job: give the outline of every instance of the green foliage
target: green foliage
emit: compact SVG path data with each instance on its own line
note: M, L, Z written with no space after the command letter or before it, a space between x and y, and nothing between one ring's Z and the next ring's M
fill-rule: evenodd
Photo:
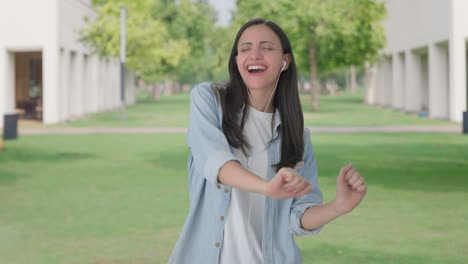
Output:
M95 19L88 19L90 23L82 32L83 40L88 43L102 56L119 56L120 48L120 39L119 35L120 29L120 7L125 6L127 10L127 67L133 71L145 81L154 82L169 78L181 82L196 82L212 78L216 75L216 71L219 67L218 37L223 34L223 29L216 26L216 14L213 8L204 1L193 2L188 0L175 1L169 0L121 0L117 1L95 0L94 4L98 14Z
M217 38L223 29L216 26L216 22L217 18L215 10L208 4L202 1L195 2L187 0L182 0L177 3L173 2L160 2L152 8L153 17L159 18L167 25L171 38L176 40L187 41L190 46L190 54L182 58L181 63L169 70L175 79L183 83L192 83L212 79L213 77L213 70L216 66L216 60Z
M235 17L236 26L244 23L251 18L262 17L276 22L286 31L292 43L297 64L302 74L308 73L310 68L309 49L313 43L316 48L316 54L319 72L323 74L340 68L352 65L360 65L367 61L375 60L378 50L383 47L385 40L383 28L379 23L385 14L385 4L372 0L351 0L347 1L335 0L300 0L296 1L282 0L273 0L267 5L257 0L253 1L237 0L238 10Z
M87 28L83 30L83 39L94 47L101 56L113 56L118 57L120 53L120 10L121 6L125 6L127 10L126 28L127 42L127 58L126 63L128 68L132 70L143 79L147 81L155 81L162 78L168 72L168 68L175 67L180 64L182 57L187 56L190 50L187 40L181 39L176 40L170 37L169 29L163 21L155 19L149 11L154 4L151 0L122 0L118 1L98 1L96 8L98 12L97 18L90 21L91 22Z

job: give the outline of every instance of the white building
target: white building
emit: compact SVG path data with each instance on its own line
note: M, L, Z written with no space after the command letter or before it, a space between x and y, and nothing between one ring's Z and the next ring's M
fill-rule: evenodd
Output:
M96 12L92 9L90 0L17 0L13 1L2 1L0 9L0 127L3 126L3 115L16 112L21 113L21 118L36 119L46 124L52 124L68 120L89 113L113 109L120 107L120 63L118 58L103 58L90 52L79 40L79 30L85 26L83 17L87 16L91 18L96 17ZM126 80L126 104L134 103L134 78L131 73L127 73Z
M383 52L382 59L370 73L366 87L366 103L390 107L407 112L423 112L432 118L462 122L463 111L467 111L467 86L468 13L468 0L385 0L388 15L384 23L387 36L387 45Z

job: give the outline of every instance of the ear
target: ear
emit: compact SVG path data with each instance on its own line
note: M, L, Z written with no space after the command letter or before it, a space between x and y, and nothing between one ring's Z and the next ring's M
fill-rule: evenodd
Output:
M287 64L284 67L283 71L287 70L288 69L291 62L291 55L288 53L287 53L283 55L283 63Z

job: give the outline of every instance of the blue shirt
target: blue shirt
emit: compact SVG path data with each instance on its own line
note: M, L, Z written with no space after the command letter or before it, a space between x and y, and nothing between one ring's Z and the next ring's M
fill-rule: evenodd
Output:
M205 264L218 263L223 239L223 233L227 209L230 200L231 188L218 182L217 178L220 169L226 162L238 159L233 155L233 150L222 131L222 121L223 115L218 96L211 88L211 83L201 83L194 88L191 93L189 126L187 140L190 151L188 160L190 209L181 233L169 259L169 264ZM311 230L306 230L301 227L300 220L305 210L312 206L322 204L322 197L317 180L317 170L313 148L310 139L310 134L308 130L304 130L304 167L295 167L300 174L312 184L312 191L304 196L293 199L274 199L266 196L265 203L265 212L263 230L262 249L264 262L269 264L302 263L301 255L292 235L298 236L318 233L321 229ZM279 162L281 142L279 124L274 128L272 141L268 148L269 165L270 169L267 178L272 179L276 174L273 165Z

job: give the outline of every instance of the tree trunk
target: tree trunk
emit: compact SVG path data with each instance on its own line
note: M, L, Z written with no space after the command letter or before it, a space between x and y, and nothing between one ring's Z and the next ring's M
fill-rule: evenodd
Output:
M344 71L346 72L345 77L345 85L346 85L345 89L346 93L351 93L351 74L350 70L348 70Z
M160 84L158 83L154 83L152 86L152 96L153 100L158 101L160 100Z
M173 88L174 84L172 80L170 79L166 79L164 83L165 88L164 93L169 96L173 94Z
M311 97L311 110L314 111L319 111L319 97L320 89L318 84L317 75L317 69L316 48L316 44L313 40L309 48L309 57L310 69Z
M351 85L350 83L351 93L354 94L355 94L357 90L357 84L356 73L356 69L354 65L352 65L351 68Z

